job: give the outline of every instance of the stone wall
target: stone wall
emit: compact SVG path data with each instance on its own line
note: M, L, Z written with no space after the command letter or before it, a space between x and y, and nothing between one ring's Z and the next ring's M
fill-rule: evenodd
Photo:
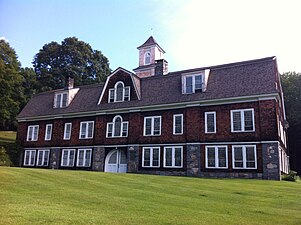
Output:
M281 179L281 175L279 161L279 152L278 143L268 143L266 144L262 144L263 164L263 179L272 180L279 180Z
M95 147L93 153L93 158L92 156L93 161L92 162L92 170L97 171L103 172L104 171L105 157L105 148L103 147Z
M187 176L200 176L200 166L201 158L200 149L200 145L187 145Z

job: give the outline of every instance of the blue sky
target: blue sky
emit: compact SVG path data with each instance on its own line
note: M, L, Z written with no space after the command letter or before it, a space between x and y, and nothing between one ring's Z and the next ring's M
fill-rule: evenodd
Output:
M301 5L298 0L283 1L279 0L254 0L250 1L230 0L225 1L221 0L144 0L46 0L0 0L0 38L8 40L11 46L16 50L23 67L30 66L34 56L44 44L54 41L61 42L64 38L74 36L86 42L109 58L111 70L120 66L130 70L138 66L138 53L137 46L141 45L151 34L151 28L153 28L154 37L166 52L165 58L169 63L169 70L172 71L253 59L277 55L280 72L289 71L301 72L301 53L300 25L301 19L299 10Z

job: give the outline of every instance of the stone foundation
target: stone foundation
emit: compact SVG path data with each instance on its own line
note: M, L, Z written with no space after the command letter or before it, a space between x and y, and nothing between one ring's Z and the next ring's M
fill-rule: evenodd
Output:
M187 145L187 176L192 176L196 177L200 176L200 161L201 163L200 145Z
M105 161L104 163L105 157L105 148L103 147L95 147L93 151L93 155L92 170L97 171L103 172L104 171L104 167Z
M262 144L263 164L263 179L270 180L280 180L281 178L280 166L279 157L279 152L278 143L270 143L268 144Z

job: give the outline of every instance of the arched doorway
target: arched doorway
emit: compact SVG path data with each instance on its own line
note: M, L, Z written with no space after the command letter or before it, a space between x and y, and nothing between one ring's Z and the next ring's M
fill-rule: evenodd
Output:
M127 158L125 153L126 152L118 149L113 149L115 150L110 151L106 157L105 162L105 172L122 173L126 173L127 171Z

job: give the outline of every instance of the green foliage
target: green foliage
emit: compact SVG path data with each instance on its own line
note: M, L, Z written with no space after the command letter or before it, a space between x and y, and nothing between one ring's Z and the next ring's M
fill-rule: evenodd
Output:
M10 47L9 43L5 42L4 40L0 40L0 130L8 130L16 128L16 122L15 118L19 112L21 103L24 102L24 97L23 93L22 80L21 76L19 75L20 65L19 61L17 60L17 56L14 50Z
M299 180L300 178L297 174L297 172L295 171L290 170L288 174L284 175L282 175L282 180L290 181L294 181L294 182Z
M0 167L0 224L96 224L117 225L121 224L130 225L153 225L168 224L179 225L204 224L225 225L230 224L253 225L263 224L268 225L282 225L299 224L301 220L301 198L300 193L301 183L297 182L266 181L260 180L220 179L207 179L183 177L159 176L131 174L119 174L78 171L35 169Z
M20 70L20 74L22 78L22 85L24 89L24 102L22 102L21 108L23 108L26 104L36 92L37 86L36 74L33 68L29 68L27 67L25 68L21 68Z
M0 166L10 166L11 164L11 162L9 156L6 152L5 148L2 146L0 146Z
M301 74L294 72L287 72L283 74L282 73L281 78L282 86L284 94L284 96L286 111L287 118L290 124L290 126L293 126L301 124Z
M93 50L89 44L79 40L75 37L64 38L61 44L54 42L44 45L40 51L35 55L33 63L37 77L38 87L38 91L46 91L56 89L63 88L66 75L67 76L71 76L75 78L75 85L82 85L95 83L104 81L110 72L108 59L99 51Z

